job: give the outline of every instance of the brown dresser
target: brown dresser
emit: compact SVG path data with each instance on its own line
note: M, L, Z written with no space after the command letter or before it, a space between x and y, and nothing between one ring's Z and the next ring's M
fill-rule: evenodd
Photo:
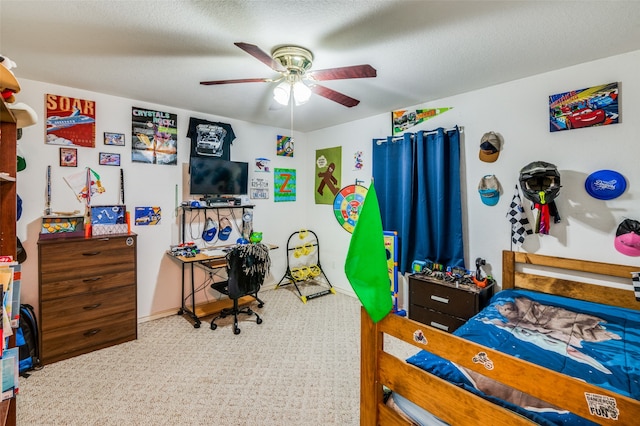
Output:
M137 338L137 282L136 255L137 236L132 234L105 237L40 239L38 243L39 265L39 301L40 357L43 364L51 363Z
M452 283L419 274L409 275L409 318L445 331L452 332L462 325L485 306L493 294L493 284L484 288L473 286Z

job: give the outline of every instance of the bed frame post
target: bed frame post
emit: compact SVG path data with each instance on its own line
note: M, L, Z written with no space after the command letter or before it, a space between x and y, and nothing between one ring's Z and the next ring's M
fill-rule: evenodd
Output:
M382 334L378 332L376 326L367 313L361 306L361 367L360 406L360 426L374 426L378 424L378 404L382 401L383 397L382 386L378 383L377 370L378 372L377 357L378 351L383 349L383 343Z
M508 251L504 250L502 258L502 284L501 289L511 289L515 288L515 253L512 251Z

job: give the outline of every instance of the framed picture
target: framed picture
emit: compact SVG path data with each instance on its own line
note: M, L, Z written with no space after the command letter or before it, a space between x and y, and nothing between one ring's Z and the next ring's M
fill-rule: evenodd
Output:
M114 166L120 166L120 155L121 154L100 152L99 155L99 164L101 165Z
M121 133L104 132L104 145L124 146L125 144L125 135Z
M77 167L77 148L72 148L62 147L59 149L60 153L60 167Z
M619 123L619 116L620 112L618 103L619 89L617 81L597 86L555 94L549 96L549 110L550 132L554 132L615 124Z

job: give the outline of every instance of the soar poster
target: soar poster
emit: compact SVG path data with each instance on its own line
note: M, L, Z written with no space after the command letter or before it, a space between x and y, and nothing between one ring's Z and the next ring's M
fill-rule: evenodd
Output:
M46 144L76 146L93 148L95 145L95 128L96 106L94 101L87 100L51 94L46 94Z

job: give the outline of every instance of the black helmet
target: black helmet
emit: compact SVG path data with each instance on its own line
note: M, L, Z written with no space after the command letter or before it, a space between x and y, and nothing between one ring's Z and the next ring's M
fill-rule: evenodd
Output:
M523 192L524 197L538 204L548 204L556 198L561 188L560 181L560 175L555 165L541 161L536 161L529 164L521 169L519 181Z

